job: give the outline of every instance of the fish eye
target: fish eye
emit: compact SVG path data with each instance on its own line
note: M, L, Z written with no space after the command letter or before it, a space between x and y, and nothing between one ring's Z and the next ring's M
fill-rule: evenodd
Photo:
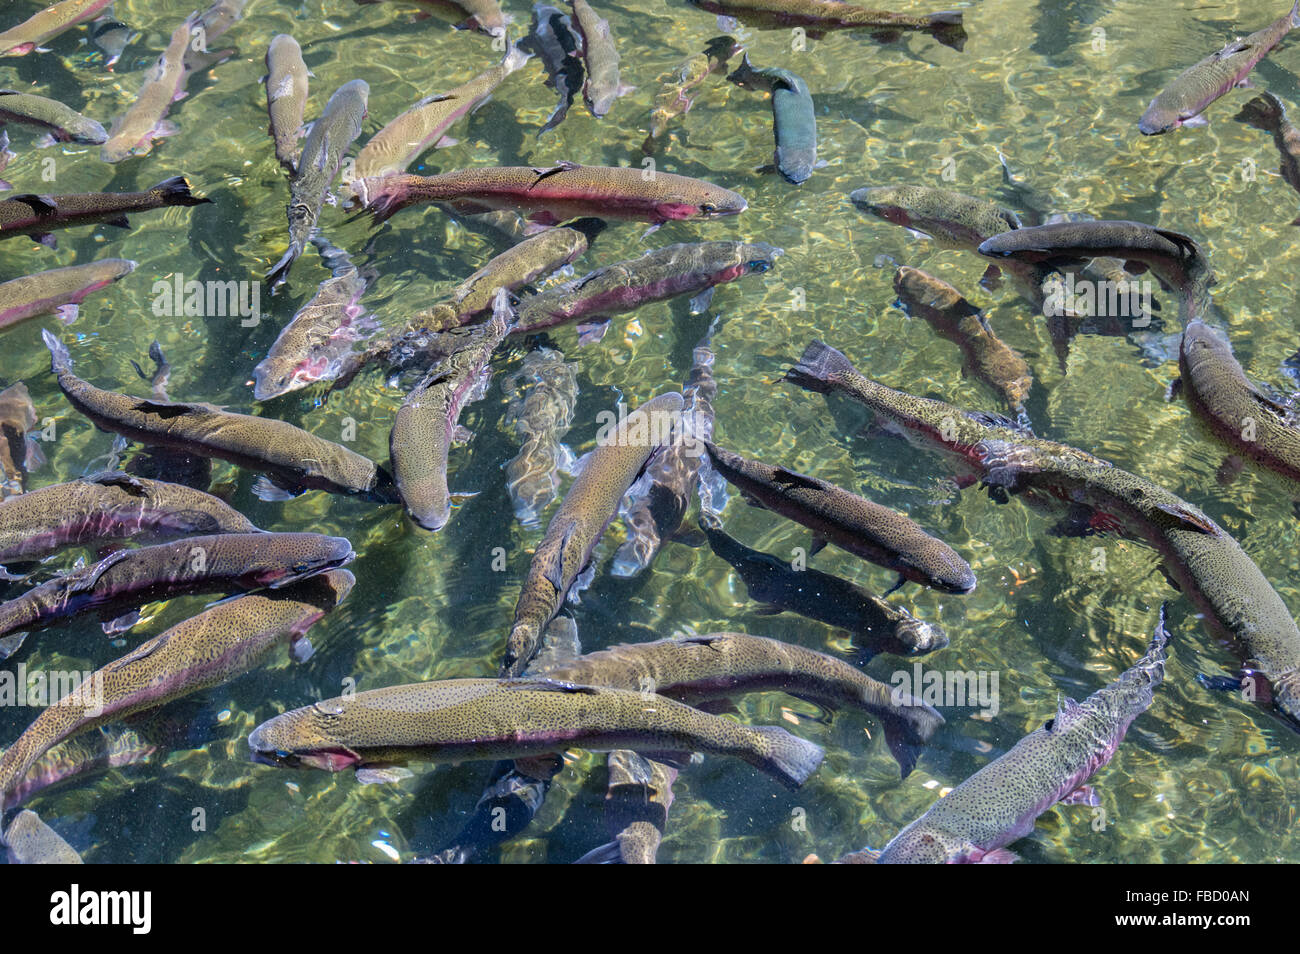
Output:
M699 208L702 214L714 214L718 212L718 207L708 203L701 203Z
M760 259L756 260L752 260L746 264L750 271L759 273L763 273L770 269L771 265L767 261Z

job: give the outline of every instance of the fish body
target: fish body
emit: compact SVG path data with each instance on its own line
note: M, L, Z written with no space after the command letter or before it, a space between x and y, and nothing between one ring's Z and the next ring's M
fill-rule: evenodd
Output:
M301 48L295 38L287 34L277 34L271 39L266 56L266 91L270 133L273 138L277 160L292 175L296 170L298 159L298 140L305 135L304 118L309 91L309 78L311 74L304 63Z
M83 115L58 101L38 95L11 90L0 89L0 123L12 122L30 125L45 130L55 141L85 144L103 144L107 138L107 133L100 123Z
M915 763L918 747L926 743L944 720L937 710L906 694L894 699L894 689L873 679L845 661L797 645L745 634L725 632L617 646L552 667L534 667L533 674L567 683L649 691L693 706L734 698L754 692L781 691L828 709L858 709L883 721L889 745L906 777Z
M493 318L478 328L410 393L397 412L390 435L390 451L395 483L408 514L422 528L435 532L445 526L451 514L451 496L447 484L447 466L452 443L458 438L464 439L458 418L466 404L482 396L490 379L489 360L509 331L513 316L505 292L501 291Z
M186 536L261 532L249 519L218 498L186 486L113 472L105 472L41 488L0 503L0 564L39 559L70 546L99 546L119 540L155 543Z
M185 84L188 74L184 61L199 19L195 13L174 29L167 47L147 73L144 83L125 113L113 121L109 136L100 150L103 162L116 163L134 155L143 156L151 151L154 140L175 134L176 127L164 119L172 102L183 97Z
M812 38L818 38L828 31L839 29L868 31L884 39L897 39L903 32L914 31L930 33L941 43L959 51L963 49L967 35L963 26L963 15L959 10L916 15L873 10L838 0L690 0L695 6L720 16L733 17L760 29L788 29L792 27L804 27Z
M27 387L23 382L18 382L0 391L0 508L4 507L4 500L24 494L28 473L45 461L36 441L28 435L36 425L38 418Z
M905 185L866 187L851 192L850 201L860 210L888 222L923 233L944 248L957 248L973 251L989 238L1022 227L1020 219L1015 213L992 202L948 190L924 186Z
M478 167L431 176L395 175L361 180L357 192L378 222L410 205L425 202L442 202L463 215L507 209L523 212L538 224L552 225L587 216L648 221L655 224L682 219L710 218L741 213L748 206L739 194L705 181L659 171L647 177L645 170L627 167L582 166L566 161L549 168L517 167Z
M8 863L13 864L84 864L82 858L66 841L30 810L24 810L15 817L1 839L7 849Z
M775 140L774 165L787 181L797 185L810 178L817 161L817 138L814 102L805 81L791 71L777 68L756 69L750 63L746 54L740 67L728 76L728 80L746 89L765 90L771 94Z
M184 177L176 176L163 181L147 191L132 193L102 193L50 195L18 194L0 202L0 240L20 234L30 234L43 243L52 242L52 230L90 224L105 223L124 228L129 226L127 215L172 206L191 206L210 202L210 199L194 197Z
M284 643L296 659L305 660L311 653L305 632L346 597L356 581L350 572L336 568L274 591L253 593L219 603L153 637L96 672L44 710L0 758L0 805L4 805L31 768L55 745L94 728L222 684L260 665L278 644Z
M111 71L120 58L125 48L140 35L134 31L127 25L119 21L110 13L99 17L91 24L90 31L91 40L105 55L104 66Z
M705 50L688 58L673 71L661 77L662 88L656 97L651 115L649 131L642 148L646 155L653 151L654 141L662 136L673 121L688 113L699 93L700 88L710 75L724 72L730 59L742 49L730 36L720 36L711 40Z
M571 0L573 11L573 23L582 39L582 53L586 68L586 77L583 88L584 100L593 116L600 118L606 115L616 99L632 91L633 87L621 83L619 76L619 58L608 20L600 18L586 0Z
M9 148L10 142L6 131L0 128L0 172L2 172L11 160L17 157ZM12 189L12 185L3 179L0 179L0 191L7 191Z
M345 152L360 134L367 111L369 87L365 81L353 80L340 87L330 98L321 114L307 134L298 162L290 179L290 203L287 209L290 243L289 249L266 277L273 291L286 281L289 271L315 229L322 205L341 167Z
M47 628L56 622L94 611L103 614L128 611L149 602L187 594L254 590L266 587L278 588L324 570L342 567L355 557L348 540L311 533L241 533L189 537L175 542L115 552L96 564L69 572L0 605L0 638L21 631Z
M89 775L138 763L146 759L157 750L157 745L142 738L135 730L123 730L111 733L102 730L58 745L36 762L23 778L5 797L5 805L11 809L23 804L39 793Z
M605 811L607 823L614 839L579 858L575 864L655 864L673 797L672 786L677 777L677 769L659 762L645 758L630 750L615 750L607 756L608 775Z
M1271 93L1265 92L1246 103L1235 118L1271 134L1281 157L1280 173L1285 181L1300 193L1300 130L1288 119L1285 108L1281 101ZM1300 216L1292 224L1300 224Z
M67 324L77 317L77 306L92 294L108 287L133 271L137 263L126 259L107 258L93 262L48 270L19 278L0 284L0 332L34 317L56 312Z
M877 861L882 864L963 863L1009 863L1016 857L1004 847L1032 832L1037 817L1077 790L1113 757L1130 724L1152 704L1155 689L1163 682L1168 635L1162 618L1144 656L1118 679L1079 703L1067 697L1052 719L939 799L926 813L907 826L886 845Z
M571 747L600 751L627 749L646 751L701 752L738 757L795 789L821 764L821 748L775 727L751 727L704 713L665 698L627 690L573 686L549 680L454 679L366 691L293 710L261 724L249 736L250 749L261 759L338 771L348 768L419 761L438 762L541 756Z
M45 331L46 345L51 349L53 371L64 394L75 409L101 428L149 446L169 447L227 461L266 474L277 487L288 493L317 489L386 502L392 497L391 477L373 461L342 446L283 421L225 411L212 405L143 399L99 389L73 374L70 356L65 346Z
M526 355L520 369L503 382L503 390L510 396L503 422L521 444L520 452L504 465L508 491L516 517L526 528L540 527L540 518L559 495L559 468L571 455L561 443L572 422L578 391L576 365L566 362L560 352L547 348L539 348Z
M547 74L545 84L558 94L557 104L538 133L538 137L557 126L563 121L574 98L583 85L584 71L580 50L581 41L575 32L570 18L555 7L538 2L532 9L532 20L529 34L519 43L520 47L540 57Z
M187 81L190 75L209 68L233 54L234 50L210 51L210 45L226 33L241 17L248 0L216 0L197 19L192 32L192 41L184 52L183 59Z
M683 406L681 393L669 392L652 399L621 420L612 430L598 438L596 448L584 458L579 472L536 549L516 608L501 669L502 676L520 675L536 653L544 630L560 609L566 597L590 563L595 547L614 517L625 493L669 436Z
M26 21L0 33L0 57L24 55L38 49L46 42L76 25L94 17L112 4L114 0L60 0L35 14Z
M975 589L976 578L968 563L942 541L926 533L910 518L817 478L751 460L704 441L712 466L728 481L761 506L812 529L818 540L829 541L865 560L898 571L902 578L951 593L964 594Z
M1204 109L1235 87L1242 84L1258 62L1283 39L1294 26L1300 25L1300 0L1296 1L1290 11L1268 26L1242 39L1235 39L1183 72L1154 98L1137 124L1143 135L1158 135L1179 127L1200 116Z
M441 16L457 23L459 28L470 29L492 36L503 36L507 25L511 22L511 18L503 13L497 0L410 0L421 6L436 12ZM382 2L384 0L356 0L357 4L367 5Z
M798 570L773 555L749 548L719 529L705 522L702 528L714 553L731 564L744 582L750 599L761 604L771 613L787 611L851 632L858 642L873 652L884 652L899 655L919 655L945 648L950 642L941 627L921 619L846 580L808 567Z

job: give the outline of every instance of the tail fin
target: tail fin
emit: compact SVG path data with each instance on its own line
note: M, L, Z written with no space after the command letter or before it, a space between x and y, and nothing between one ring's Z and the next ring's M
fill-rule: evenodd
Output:
M182 176L174 176L163 181L154 186L150 191L160 193L165 205L193 206L198 204L211 203L211 199L194 196L186 179Z
M1284 109L1280 101L1270 93L1265 92L1255 97L1246 103L1234 118L1236 121L1243 122L1253 127L1269 133L1276 133L1284 114Z
M620 844L616 841L610 841L588 852L575 861L574 864L625 864L623 857Z
M302 249L301 245L297 243L291 243L287 251L268 274L266 279L273 292L287 280L288 274L292 266L301 253Z
M48 330L42 329L42 337L51 354L51 373L59 374L72 370L72 361L68 349L61 341Z
M790 788L797 789L814 773L824 759L824 750L816 744L793 735L782 728L771 726L755 726L754 730L767 738L769 749L766 760L760 767L771 773Z
M963 14L959 11L945 11L932 14L928 17L929 23L927 30L932 36L942 44L961 52L968 37L963 25Z
M1296 0L1296 2L1293 6L1290 16L1290 21L1292 26L1300 26L1300 0Z
M932 707L913 700L914 704L897 706L892 714L881 717L885 738L891 753L899 766L902 778L906 778L914 768L924 744L945 721L941 714Z
M509 47L501 63L504 71L507 75L521 69L533 55L525 51L518 46L512 43Z
M855 371L854 367L842 353L819 340L815 340L807 346L798 363L787 372L785 380L807 390L824 393L833 389L831 375L838 373L851 373Z

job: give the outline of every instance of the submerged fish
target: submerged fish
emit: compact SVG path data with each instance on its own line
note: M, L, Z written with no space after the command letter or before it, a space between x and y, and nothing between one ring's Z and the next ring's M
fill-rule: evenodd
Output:
M905 778L912 771L921 747L945 721L936 709L869 677L845 661L793 644L746 634L725 632L617 646L580 657L566 664L534 669L532 674L569 684L630 689L636 688L700 707L755 692L781 691L828 709L854 708L881 719L889 746Z
M944 189L914 185L866 187L853 191L849 197L856 208L883 220L920 233L936 242L942 248L957 248L974 252L988 238L1023 227L1021 221L1015 213L992 202Z
M41 96L9 89L0 89L0 124L11 122L35 126L46 131L53 142L72 142L82 144L100 144L106 142L107 134L100 123L83 115L58 101Z
M672 121L688 113L699 93L699 88L709 76L724 72L730 59L742 49L730 36L719 36L709 41L704 51L687 59L672 72L661 77L663 87L657 96L651 114L649 131L641 149L648 155L654 148L654 141L663 135Z
M172 102L183 97L185 83L188 76L185 61L198 21L197 14L193 14L173 30L168 46L147 73L144 83L124 114L114 120L109 136L100 151L103 162L116 163L134 155L143 156L151 151L154 140L173 135L179 131L175 125L164 118Z
M42 44L76 25L94 17L112 4L114 0L59 0L17 25L0 34L0 56L21 56L39 49Z
M519 44L520 48L540 56L547 73L546 84L558 94L558 103L537 135L538 137L562 123L577 92L583 85L584 70L580 53L580 41L575 35L570 18L555 7L542 3L533 6L530 32Z
M752 501L762 507L810 528L814 533L813 554L828 541L865 560L899 572L900 582L913 581L948 593L965 594L975 589L976 581L972 567L944 542L930 535L908 517L820 479L748 459L704 441L713 467Z
M530 56L512 44L500 63L466 83L445 93L429 96L387 124L368 141L358 154L354 168L353 178L376 177L403 172L425 151L436 144L451 145L455 142L444 135L450 127L489 99L498 86L512 73L520 69L527 63Z
M655 864L657 854L673 799L672 786L678 774L676 769L657 761L647 759L630 750L615 750L607 756L608 778L604 810L613 841L597 847L577 860L576 864Z
M38 760L20 781L5 796L5 805L10 809L20 806L39 793L97 773L128 766L144 761L158 749L157 744L142 737L138 732L128 729L112 732L102 730L75 738L56 746Z
M621 82L619 76L619 58L608 21L599 17L586 0L570 0L573 10L573 21L582 39L582 54L586 67L586 78L583 88L584 99L592 115L599 119L606 115L616 99L632 92L634 88Z
M376 221L383 221L407 206L428 202L444 203L459 213L470 214L505 209L518 210L538 224L551 225L586 216L647 221L656 224L674 220L715 217L742 213L747 206L742 196L707 181L662 172L646 177L642 168L587 166L565 161L548 168L520 167L478 167L425 177L404 174L358 180L357 193Z
M52 370L71 405L100 428L148 445L172 447L219 459L268 475L270 485L256 488L263 498L282 499L287 494L316 489L386 502L392 498L391 477L373 461L342 446L283 421L225 411L208 404L148 400L99 389L73 374L71 358L66 347L47 331L42 333L52 356Z
M24 810L15 817L0 840L7 847L8 863L13 864L84 864L82 858L66 841L30 810Z
M145 192L41 195L31 194L18 194L0 202L0 240L20 234L30 234L39 242L54 247L53 230L103 222L123 229L129 227L128 214L175 206L191 206L211 202L211 199L194 197L187 182L181 175L163 181Z
M511 22L511 18L502 12L496 0L409 0L419 5L433 10L457 23L460 29L473 29L492 36L504 36L506 26ZM356 0L357 4L366 5L383 2L383 0Z
M802 785L823 760L822 748L776 727L744 725L690 708L672 700L635 691L569 685L550 680L453 679L371 690L320 702L285 713L259 725L248 738L255 757L281 765L314 767L331 771L398 764L410 761L444 762L541 756L571 747L600 751L629 748L640 752L700 752L738 757L793 789Z
M1255 65L1286 36L1293 26L1300 25L1300 0L1296 1L1290 11L1268 26L1242 39L1235 39L1182 73L1154 98L1137 124L1143 135L1158 135L1184 125L1204 125L1203 110L1234 87L1243 84Z
M683 406L682 395L671 391L650 400L618 422L618 426L598 436L597 445L579 464L578 475L552 519L533 556L516 608L501 668L502 676L519 676L536 654L543 632L575 585L580 589L595 571L590 562L596 546L614 517L625 493L669 436Z
M10 794L36 762L56 744L88 730L222 684L259 666L279 643L284 643L295 660L304 661L312 654L306 631L346 598L356 581L350 572L336 568L277 590L254 593L223 601L170 628L97 671L45 709L0 758L0 806L6 805Z
M79 305L90 295L107 287L134 271L136 263L126 259L108 258L93 262L53 269L18 278L0 285L0 333L33 317L54 313L67 325L77 319Z
M105 472L42 488L0 503L0 564L39 559L64 548L74 546L99 546L119 540L154 543L197 534L258 533L258 528L242 514L218 498L186 486L142 478L118 472Z
M707 521L702 521L701 526L714 553L731 564L745 583L749 598L761 605L760 613L773 614L788 611L853 633L856 642L873 653L882 652L900 655L919 655L945 648L950 642L940 626L919 619L902 609L846 580L808 567L797 569L773 555L749 548Z
M1163 610L1146 654L1119 678L1079 703L1068 697L1046 724L1020 740L1013 748L962 782L891 840L875 860L881 864L964 863L1011 863L1018 858L1004 847L1032 832L1036 818L1060 801L1089 803L1095 797L1085 783L1114 756L1131 723L1149 708L1164 677L1168 636ZM849 855L840 862L854 863L863 859Z
M827 31L839 29L868 31L882 40L898 39L904 31L927 32L944 45L962 51L967 35L963 26L963 15L959 10L916 15L867 9L841 0L690 0L694 5L720 16L733 17L760 29L788 29L792 27L805 27L810 38L821 38Z
M320 235L310 239L320 252L322 262L333 274L321 283L312 299L299 309L281 331L265 357L254 369L254 398L263 401L306 387L315 382L333 380L351 366L357 343L377 329L379 325L368 316L360 300L368 288L370 276L363 275L351 261L346 252L334 246Z
M2 172L11 160L17 157L9 148L10 142L6 131L0 129L0 172ZM6 191L12 189L12 184L0 178L0 191Z
M576 365L567 363L561 353L549 348L539 348L526 355L519 370L504 380L502 388L510 397L503 420L522 445L518 454L503 465L507 480L507 489L517 519L530 530L540 526L540 517L559 496L559 470L572 465L572 454L561 442L571 425L578 392Z
M805 81L789 70L775 68L755 69L745 54L740 67L726 78L744 89L768 91L771 95L775 140L774 165L787 181L797 185L809 178L817 162L817 139L814 103Z
M92 23L89 31L91 40L105 55L105 67L111 71L127 46L140 36L127 25L119 21L110 13L99 17Z
M1280 100L1270 92L1265 92L1246 103L1235 118L1271 134L1281 157L1280 173L1285 181L1300 193L1300 131L1287 117L1285 108ZM1290 224L1300 226L1300 216Z
M354 80L343 85L331 96L319 118L313 123L304 143L300 158L290 178L290 203L287 208L290 243L288 250L267 275L267 280L274 291L287 280L290 269L314 231L322 206L341 167L345 152L360 134L367 111L369 87L365 81Z
M35 440L29 434L36 424L38 419L27 388L23 382L18 382L0 391L0 500L21 496L26 500L25 487L28 473L44 463L44 456ZM5 502L0 502L0 513L5 513ZM5 548L0 546L0 554L5 553ZM5 522L0 516L0 527ZM0 529L0 540L5 536ZM0 564L6 557L0 555ZM31 532L27 527L23 532Z
M308 97L310 72L303 61L301 47L292 35L278 34L271 39L266 56L267 74L265 80L270 133L274 141L277 160L292 175L296 170L298 159L298 140L306 135L304 116Z
M452 495L447 488L447 466L452 443L469 439L470 435L458 422L465 405L484 396L491 374L488 361L509 332L514 317L505 290L499 291L492 319L476 329L410 393L397 412L390 435L390 453L395 483L408 514L416 524L430 531L440 530L451 516Z
M242 591L282 587L325 570L343 567L355 557L347 539L311 533L239 533L189 537L180 541L115 552L98 563L65 574L0 605L0 638L17 632L41 629L92 611L107 616L124 614L149 602L185 594ZM123 616L110 624L113 632L123 631L136 621Z

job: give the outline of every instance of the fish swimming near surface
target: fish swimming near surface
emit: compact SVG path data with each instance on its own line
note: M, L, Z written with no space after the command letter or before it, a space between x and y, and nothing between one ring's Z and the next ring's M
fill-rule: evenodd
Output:
M332 569L280 589L248 594L217 603L145 642L118 659L97 670L49 705L0 757L0 806L7 805L10 794L36 762L56 745L81 733L224 683L259 666L280 643L286 645L292 658L304 662L312 653L307 630L345 599L356 581L348 570Z
M112 4L115 0L59 0L35 14L25 21L0 33L0 57L25 55L34 51L46 52L41 45L73 27L94 17Z
M719 36L709 41L704 51L688 58L674 70L660 78L663 87L656 97L650 120L648 135L642 146L642 151L647 155L654 151L655 141L663 136L672 122L688 113L708 76L725 72L731 58L742 50L731 36Z
M103 162L116 163L133 156L148 155L155 140L174 135L179 131L175 124L165 119L171 104L184 96L184 88L188 75L185 60L198 20L197 14L193 14L173 30L169 44L146 75L144 83L124 113L114 120L108 138L100 149Z
M337 772L348 768L371 769L414 761L440 762L544 756L571 747L600 751L627 749L642 752L704 753L738 757L794 790L803 784L823 760L822 748L776 727L744 725L703 712L666 698L630 690L576 686L546 679L452 679L365 691L292 710L259 725L248 737L255 758L286 766L306 766Z
M83 115L58 101L41 96L9 89L0 89L0 124L12 122L36 127L45 131L49 138L49 142L71 142L81 144L103 144L107 138L107 133L100 123Z
M540 528L540 517L559 496L559 470L572 467L573 455L561 442L571 425L578 392L576 365L565 361L562 352L543 347L527 353L519 370L503 381L502 390L510 395L502 425L512 431L521 445L520 451L503 465L506 475L506 484L516 517L525 528Z
M873 654L920 655L945 648L950 641L940 626L923 620L850 582L810 567L799 569L773 555L747 547L710 521L702 520L700 525L713 552L732 566L744 582L749 599L759 604L759 615L771 615L786 611L851 632L856 644Z
M559 125L563 121L576 94L583 86L584 70L580 49L581 41L575 34L570 17L554 7L543 3L536 3L532 11L532 22L529 34L518 43L520 48L539 56L547 72L546 84L559 95L557 104L538 133L538 137Z
M1300 130L1288 119L1285 107L1279 99L1271 93L1265 92L1246 103L1235 118L1272 135L1281 158L1280 175L1294 189L1300 193ZM1290 224L1300 226L1300 216Z
M787 181L797 185L808 179L817 163L817 138L814 102L805 81L789 70L773 67L758 69L752 66L746 53L740 66L727 77L728 81L749 90L764 90L770 93L773 114L775 142L774 163L776 169Z
M296 39L289 34L276 34L271 40L266 53L267 72L265 80L270 133L274 141L276 158L291 175L296 171L299 151L298 142L306 133L304 118L309 91L309 79L312 75L304 63L301 48Z
M899 572L899 587L907 580L955 594L969 594L976 586L975 572L948 544L926 533L909 517L819 479L743 457L706 441L704 445L714 468L755 504L812 529L815 538L810 551L816 554L827 541L865 560Z
M1168 634L1163 606L1159 623L1143 657L1115 681L1079 703L1067 697L1050 720L939 799L926 813L903 829L878 853L864 851L840 858L840 863L920 864L998 864L1019 860L1006 846L1031 833L1038 816L1057 804L1100 804L1086 782L1113 757L1132 722L1152 705L1155 690L1164 680Z
M295 169L290 178L290 203L287 208L290 242L289 249L266 276L273 292L287 280L290 269L315 230L320 211L341 168L345 152L360 134L367 111L369 87L365 81L353 80L340 87L331 97L308 133Z
M944 721L938 710L871 678L843 660L790 643L739 633L724 632L616 646L552 667L534 667L532 674L569 684L631 689L640 688L699 708L754 692L781 691L830 710L858 709L882 721L889 747L906 778L914 766L921 748Z
M137 764L146 760L158 749L158 745L130 728L112 732L102 729L69 740L54 747L37 761L21 780L6 794L5 803L9 810L21 806L36 795L54 787L61 786L94 774Z
M15 817L0 839L7 850L7 856L9 864L84 864L83 859L70 844L52 829L33 811L24 810Z
M1163 134L1181 126L1206 125L1203 110L1235 87L1246 83L1248 75L1263 57L1282 41L1294 26L1300 26L1300 0L1296 1L1290 11L1268 26L1244 38L1235 39L1183 72L1154 98L1139 121L1138 128L1143 135Z
M359 180L353 187L377 223L411 205L429 202L444 203L461 215L501 210L517 210L539 225L556 225L573 218L590 217L637 220L658 224L675 220L710 218L738 214L747 208L746 200L736 193L706 181L663 172L646 177L641 168L586 166L564 161L547 168L523 167L477 167L425 177L402 174Z
M78 306L91 294L109 287L136 269L136 262L125 259L107 258L93 262L48 270L22 277L0 284L0 333L31 318L53 313L65 324L71 324L78 317Z
M942 44L961 52L967 37L963 24L963 14L959 11L946 11L928 14L902 14L865 8L839 0L690 0L695 6L723 17L736 19L760 29L787 29L803 26L810 38L819 39L832 30L859 30L870 33L883 42L897 40L906 32L927 32Z
M677 777L677 768L645 758L630 750L615 750L607 756L608 778L604 812L613 840L592 850L577 860L575 864L655 864L673 797L672 786Z
M543 632L576 586L579 590L595 575L591 560L597 544L616 515L620 501L651 458L669 438L684 405L680 392L668 392L649 400L597 437L597 446L576 465L577 476L551 520L534 554L516 607L500 672L507 677L520 675L538 650Z
M173 206L196 206L213 200L193 196L187 181L181 175L164 180L145 192L40 195L28 193L14 195L0 202L0 240L22 234L30 235L42 244L55 247L53 230L91 224L104 223L123 228L129 227L128 215Z
M0 503L0 564L40 559L69 546L99 546L121 540L143 543L157 543L192 535L261 532L249 519L220 499L193 488L116 472L102 472L72 481L46 486Z
M192 34L192 41L184 53L183 60L186 71L185 82L193 74L209 68L233 55L235 50L210 51L210 45L226 33L241 17L248 0L217 0L198 17Z
M38 418L27 387L23 382L18 382L0 391L0 508L4 507L4 500L24 495L28 474L43 464L45 459L37 441L29 434L37 424ZM0 555L0 564L5 560Z
M617 99L633 91L634 87L621 83L619 76L619 58L608 20L600 18L586 0L570 0L573 10L572 21L582 39L582 54L586 68L586 77L583 89L584 99L591 114L597 118L604 117Z
M391 477L372 460L281 420L224 411L212 405L143 399L100 389L73 374L71 358L66 346L47 331L42 334L52 357L52 369L66 398L78 412L89 418L96 426L149 446L170 447L227 461L241 467L263 473L268 479L254 488L263 499L282 500L295 493L316 489L390 503L394 498Z
M99 17L91 25L89 31L91 40L105 55L104 66L111 72L113 67L117 63L126 47L139 37L138 33L109 13Z
M421 6L435 12L445 19L449 19L463 29L472 29L482 33L494 36L504 36L506 27L512 20L510 16L504 14L496 0L411 0ZM384 0L356 0L357 4L367 5L382 2Z

